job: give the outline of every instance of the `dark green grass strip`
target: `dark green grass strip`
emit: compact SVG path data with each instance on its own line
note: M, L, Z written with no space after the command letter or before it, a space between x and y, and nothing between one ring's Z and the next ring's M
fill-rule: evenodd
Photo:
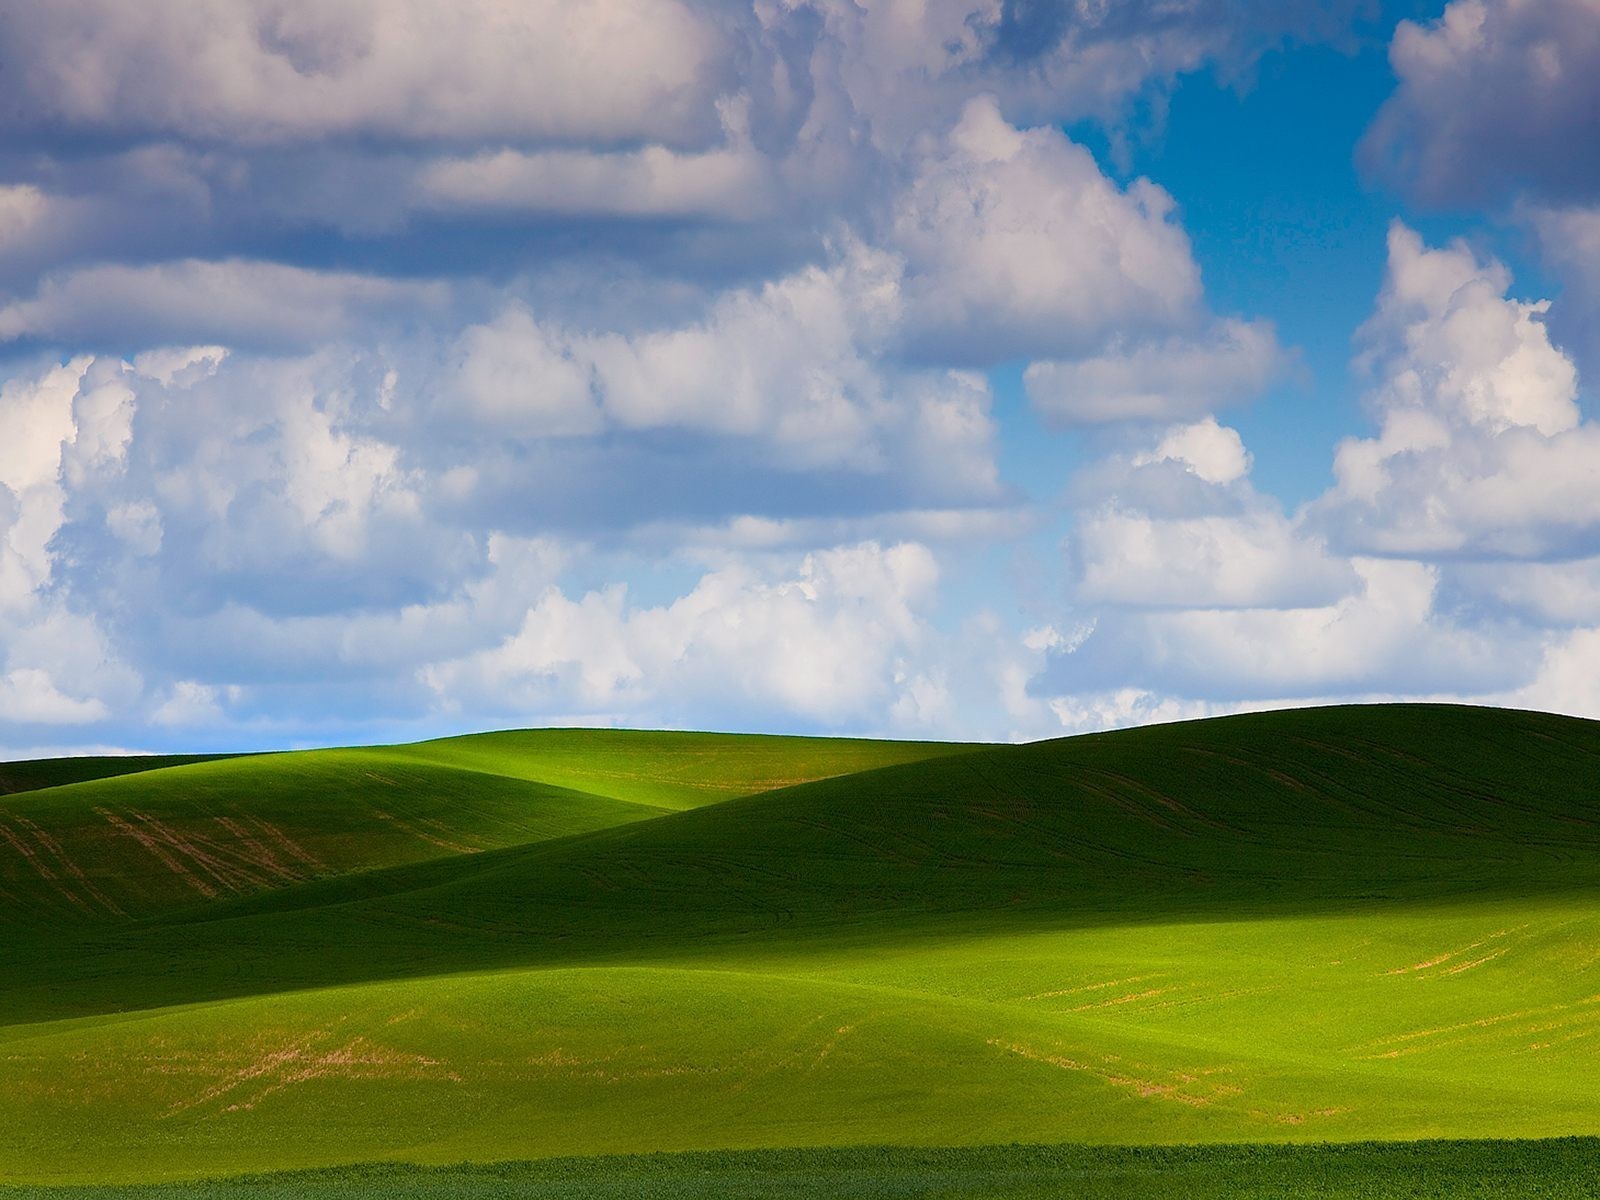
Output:
M0 762L0 796L20 793L93 780L104 779L242 756L227 754L187 754L183 755L140 755L81 757Z
M882 1147L664 1154L431 1167L385 1164L160 1185L62 1188L0 1188L4 1200L365 1200L380 1197L408 1200L543 1198L551 1200L698 1200L703 1197L778 1200L1283 1200L1479 1200L1573 1200L1600 1197L1600 1138L1525 1141L1444 1141L1287 1146L1146 1147L1026 1146L920 1149Z

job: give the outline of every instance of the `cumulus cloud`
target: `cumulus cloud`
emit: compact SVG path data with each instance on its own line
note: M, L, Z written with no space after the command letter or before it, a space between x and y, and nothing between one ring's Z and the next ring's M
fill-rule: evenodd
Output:
M112 0L69 0L40 8L10 8L0 24L5 61L22 65L5 112L8 124L253 141L361 133L410 138L481 136L515 139L693 139L707 129L725 47L715 24L677 0L587 0L510 5L493 0L467 0L446 6L422 0L250 0L162 0L132 11Z
M1077 495L1111 499L1083 514L1071 544L1080 632L1052 640L1028 691L1069 727L1115 724L1322 699L1462 698L1586 713L1600 711L1592 683L1600 593L1592 535L1600 516L1593 467L1600 443L1579 409L1576 370L1544 328L1545 303L1512 299L1510 272L1459 243L1434 249L1399 223L1388 236L1389 269L1372 317L1360 332L1358 365L1372 381L1367 403L1380 425L1376 437L1344 441L1335 452L1335 487L1293 516L1249 488L1249 456L1238 437L1212 420L1173 428L1090 468Z
M1075 0L1057 4L1020 3L1013 0L935 0L913 5L820 4L818 8L829 43L825 79L847 96L853 109L869 117L872 134L881 145L914 138L932 122L948 119L975 93L990 93L1025 124L1053 124L1087 117L1112 118L1145 86L1161 86L1210 62L1230 76L1247 69L1265 50L1290 38L1334 36L1348 28L1357 6L1341 2L1222 3L1217 0L1129 0L1116 6Z
M156 0L134 15L112 0L64 0L0 11L0 123L11 149L0 153L0 337L11 357L0 397L0 702L9 745L58 743L57 725L96 745L254 728L269 737L337 736L353 719L466 725L551 718L1010 734L1233 702L1162 698L1158 659L1069 695L1029 687L1046 662L1109 663L1118 634L1207 604L1218 620L1272 611L1329 612L1376 588L1253 487L1243 441L1206 414L1267 388L1285 359L1267 322L1214 314L1172 196L1149 179L1120 184L1061 128L1084 117L1110 120L1191 70L1235 73L1285 37L1337 28L1345 6L1180 0L1024 5L995 0L709 5L672 0L580 0L579 4L349 0ZM1013 596L949 616L939 584L952 560L970 575L949 587L966 602L1020 534L1044 532L1054 516L1002 479L986 364L1039 357L1026 382L1038 410L1066 424L1118 422L1125 452L1074 490L1072 612L1011 613ZM1025 584L1043 598L1063 566Z
M1193 418L1262 393L1284 370L1286 357L1269 322L1225 319L1198 335L1179 335L1142 341L1117 338L1106 351L1073 361L1035 361L1026 368L1023 382L1032 405L1050 420L1061 425L1082 425L1124 421L1167 421Z
M752 712L783 712L824 725L871 719L900 702L925 703L928 681L908 673L907 663L926 634L925 614L938 575L933 556L919 544L863 544L810 554L787 570L761 570L738 563L708 573L686 594L665 605L633 606L620 584L573 599L555 588L545 593L528 612L518 632L496 647L424 670L424 679L446 701L490 702L510 711L549 710L553 705L628 720L644 714L670 722L671 705L687 705L744 724Z
M1262 507L1236 515L1162 519L1112 509L1079 523L1073 542L1079 565L1078 601L1086 605L1113 605L1124 608L1219 608L1302 607L1342 593L1350 583L1349 569L1317 542L1303 539L1281 513Z
M16 728L90 724L108 716L137 697L141 680L109 642L95 617L73 612L56 589L59 582L53 543L66 519L68 463L115 457L120 445L116 389L92 377L92 360L80 359L5 383L0 394L0 486L0 720Z
M1433 23L1400 22L1390 51L1400 84L1369 130L1361 149L1365 163L1406 194L1434 205L1488 207L1505 212L1532 234L1548 267L1565 284L1561 303L1550 314L1552 331L1592 372L1600 366L1600 202L1600 7L1592 0L1453 0Z
M1102 173L1090 154L1053 128L1020 130L1007 123L993 98L979 98L969 103L941 151L929 157L896 205L892 239L908 261L906 296L913 343L929 354L964 353L978 360L1082 350L1120 328L1168 328L1190 320L1202 289L1187 237L1173 218L1173 200L1161 187L1141 178L1122 190Z
M1221 425L1211 415L1198 422L1169 429L1151 450L1134 455L1132 462L1134 467L1170 463L1178 464L1206 483L1221 485L1232 483L1244 477L1251 468L1252 458L1237 431Z
M1600 626L1575 629L1549 642L1539 660L1536 675L1525 686L1488 699L1493 702L1518 707L1560 712L1600 720Z
M593 365L572 338L559 330L546 330L525 307L512 306L491 321L466 329L457 340L458 372L456 380L464 411L489 428L515 436L552 437L598 432L605 420L594 395Z
M404 463L398 448L372 431L382 388L363 384L360 367L327 355L297 360L217 358L203 352L145 355L131 363L105 357L85 361L70 400L76 432L59 457L64 519L50 546L56 578L82 602L145 619L160 612L208 610L235 598L267 611L326 610L427 596L451 577L451 564L472 553L470 537L427 520L421 509L420 477Z
M1368 552L1429 558L1472 557L1549 558L1584 554L1600 525L1600 491L1594 484L1593 464L1600 449L1600 428L1580 419L1575 366L1551 341L1542 320L1547 305L1508 298L1509 273L1497 262L1482 262L1464 245L1427 249L1416 234L1397 223L1389 237L1389 269L1377 310L1363 332L1365 365L1376 381L1368 400L1381 425L1376 437L1343 441L1334 456L1335 487L1316 504L1316 521L1343 545Z
M853 243L826 266L811 267L753 289L733 289L718 297L700 319L688 324L626 333L566 329L541 322L525 309L512 308L493 321L467 330L459 341L461 396L487 428L513 434L547 436L622 431L683 430L750 441L752 452L784 466L802 469L835 466L874 476L902 474L925 483L924 497L990 502L998 497L987 381L965 372L897 367L887 351L902 318L900 262L892 256Z
M1501 561L1450 564L1444 577L1449 587L1467 602L1486 606L1535 624L1558 628L1600 624L1600 557L1561 562L1521 562L1511 566Z
M251 257L266 243L303 266L328 250L325 238L285 238L291 228L365 243L377 238L438 274L492 273L512 258L533 270L556 256L591 262L605 252L568 236L574 223L626 225L625 259L727 277L807 258L839 221L877 221L928 137L947 129L973 94L993 93L1012 121L1045 126L1086 117L1114 119L1141 93L1213 64L1237 73L1286 37L1334 34L1348 23L1354 4L1222 4L1207 0L1033 6L971 0L865 8L838 0L782 5L630 0L531 3L349 0L158 0L132 16L113 0L66 0L0 11L0 56L17 67L0 80L0 125L23 150L8 164L14 210L50 194L50 219L21 215L52 253L24 253L10 265L32 269L137 247L141 257ZM0 273L7 266L0 217Z
M1188 699L1245 701L1346 695L1444 693L1479 694L1511 687L1525 680L1531 653L1537 655L1539 640L1488 624L1457 626L1433 611L1439 572L1428 564L1358 558L1351 563L1360 585L1335 603L1303 607L1191 608L1161 612L1120 611L1102 616L1080 647L1056 657L1037 686L1044 693L1098 692L1121 686Z
M1548 315L1552 335L1581 363L1588 379L1600 371L1600 204L1554 206L1530 200L1520 204L1516 213L1524 226L1531 229L1544 264L1562 283L1561 301Z
M562 525L562 515L528 501L559 496L569 507L568 535L596 534L655 555L677 543L705 553L823 545L884 530L872 515L904 509L907 532L961 538L1001 524L986 384L960 373L897 369L878 361L872 341L885 326L863 317L896 291L859 263L844 263L717 301L698 324L626 337L612 332L549 330L520 305L436 348L329 345L308 354L266 355L210 346L150 349L129 359L92 355L14 379L5 389L0 424L28 432L0 450L0 598L15 611L12 694L35 701L36 719L106 721L142 691L156 723L234 720L308 698L293 691L317 680L325 697L343 693L370 709L424 712L442 702L415 673L436 656L469 656L514 630L531 596L551 589L561 564L539 537ZM729 514L714 488L680 481L690 452L714 475L730 459L746 463L748 510L735 508L723 535L694 534L686 517ZM30 658L51 621L71 611L87 614L80 644L97 646L110 675L59 655ZM697 594L703 607L740 598L727 566ZM833 595L848 595L849 556L824 559ZM529 461L558 464L563 475L527 470ZM637 452L657 436L671 439L643 458ZM954 507L929 510L918 498L943 498ZM379 685L398 671L414 683ZM820 700L806 714L828 720ZM848 494L849 479L873 481ZM674 510L674 489L691 507Z
M1600 139L1597 135L1596 107L1600 102L1600 9L1593 0L1452 0L1439 18L1427 24L1402 20L1395 32L1389 55L1400 84L1370 128L1361 150L1368 164L1423 200L1444 204L1494 202L1527 188L1546 198L1592 199L1600 194Z
M438 159L423 166L417 174L415 207L432 212L559 214L590 217L754 219L777 207L771 163L746 144L686 153L656 145L633 150L598 153L589 151L497 149L465 158Z
M1251 459L1236 431L1208 419L1167 429L1147 448L1111 458L1085 474L1077 489L1086 504L1068 544L1074 569L1075 599L1086 610L1162 608L1181 609L1288 608L1326 604L1351 590L1356 580L1346 562L1329 554L1320 537L1303 532L1274 500L1257 492L1247 480Z
M338 272L314 271L271 262L188 260L144 266L111 264L74 269L45 279L34 296L0 307L0 341L32 340L54 344L147 346L182 340L207 340L247 346L306 346L349 332L360 318L442 306L446 294L440 286Z

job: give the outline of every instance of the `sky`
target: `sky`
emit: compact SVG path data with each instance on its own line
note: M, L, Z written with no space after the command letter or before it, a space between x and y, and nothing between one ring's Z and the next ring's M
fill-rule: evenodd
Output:
M1447 699L1600 715L1600 0L1450 0L1449 4L1273 0L200 0L0 2L0 758L123 750L226 750L405 740L490 728L577 724L1006 741L1298 704Z

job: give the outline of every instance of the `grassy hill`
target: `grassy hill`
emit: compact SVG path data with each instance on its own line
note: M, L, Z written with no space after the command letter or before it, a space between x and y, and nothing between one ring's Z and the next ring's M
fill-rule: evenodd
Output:
M553 730L484 734L405 746L219 758L75 759L0 765L13 793L0 804L0 920L21 932L43 920L54 935L60 923L141 917L355 871L519 846L645 819L727 798L880 765L960 752L957 746L830 739Z
M1600 1135L1600 723L1449 706L1372 706L1257 715L1005 747L590 731L512 732L395 747L154 764L113 775L80 763L0 766L29 788L0 799L0 1179L39 1183L162 1180L384 1160L426 1163L784 1147L1271 1143ZM1551 1143L1563 1163L1590 1143Z

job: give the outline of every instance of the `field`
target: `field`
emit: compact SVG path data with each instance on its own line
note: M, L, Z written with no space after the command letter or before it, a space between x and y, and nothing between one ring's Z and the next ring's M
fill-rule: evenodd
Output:
M1595 1165L1600 1143L1586 1138L1535 1142L1474 1141L1298 1146L1145 1147L1025 1146L967 1149L843 1148L777 1151L707 1152L421 1167L388 1164L247 1176L198 1183L14 1189L14 1200L402 1200L457 1200L461 1197L538 1198L545 1200L700 1200L704 1197L739 1197L743 1200L807 1200L838 1195L865 1200L1243 1200L1503 1200L1577 1200L1600 1197Z
M147 1196L1147 1196L1597 1195L1600 1085L1600 723L1443 705L1314 709L1173 725L1012 747L588 731L488 734L410 746L197 760L66 760L0 769L0 1181L36 1187L161 1184Z

